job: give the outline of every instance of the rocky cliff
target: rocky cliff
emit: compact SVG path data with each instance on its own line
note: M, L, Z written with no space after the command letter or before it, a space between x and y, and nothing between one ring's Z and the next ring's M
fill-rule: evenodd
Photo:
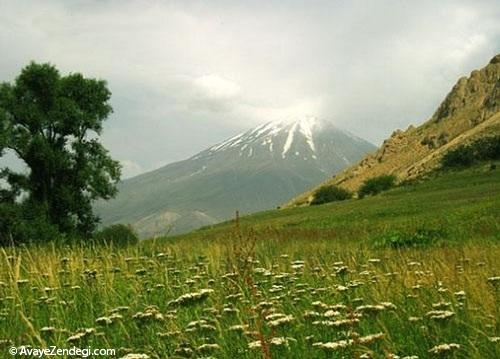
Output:
M418 127L411 126L405 130L395 130L377 151L364 157L361 161L328 180L322 184L337 185L352 190L357 190L366 179L384 174L393 174L401 181L419 177L432 170L438 166L441 158L447 151L469 141L482 136L494 133L500 133L500 53L492 59L487 66L479 70L474 70L469 77L460 78L430 119ZM309 203L317 187L296 197L285 206L303 205Z

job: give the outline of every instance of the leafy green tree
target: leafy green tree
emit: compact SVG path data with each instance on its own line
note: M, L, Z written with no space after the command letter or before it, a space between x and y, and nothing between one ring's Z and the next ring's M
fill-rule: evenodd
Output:
M1 169L0 178L9 183L9 188L1 190L0 199L3 203L18 202L21 194L25 202L30 202L42 209L49 223L56 226L60 232L78 235L87 236L93 232L99 219L92 212L91 202L99 198L106 199L112 198L116 193L116 184L120 177L120 165L109 156L108 152L99 142L103 122L112 111L109 101L111 94L105 81L86 78L78 73L62 76L56 68L49 64L38 64L33 62L25 67L13 83L0 83L0 157L7 150L13 151L26 165L29 170L28 174L16 173L7 168Z

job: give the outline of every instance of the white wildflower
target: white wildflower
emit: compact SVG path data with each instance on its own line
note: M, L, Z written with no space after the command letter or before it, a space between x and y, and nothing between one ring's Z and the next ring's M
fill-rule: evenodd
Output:
M248 329L249 326L247 325L234 325L229 327L229 330L232 331L242 332Z
M286 315L282 317L280 317L278 318L269 322L268 321L268 326L272 328L284 325L292 322L294 319L293 315Z
M324 315L322 316L327 318L339 316L341 313L338 311L333 310L329 310L327 311L323 314Z
M261 341L257 340L259 341L255 341L248 343L248 348L251 349L256 349L261 348Z
M144 322L147 321L151 320L162 321L165 319L163 314L159 311L158 307L154 306L149 306L145 308L144 312L138 312L132 316L133 319Z
M119 358L122 359L150 359L150 356L146 354L141 354L131 353Z
M454 295L457 299L458 301L462 301L466 299L466 292L462 290L462 291L455 292Z
M355 311L357 312L368 313L377 313L385 310L386 308L384 305L380 304L376 305L363 305L356 307Z
M176 299L172 301L169 302L168 305L186 305L202 301L208 298L210 294L214 293L214 289L201 289L201 290L197 292L187 293L182 295Z
M357 342L364 345L370 344L377 340L381 339L384 337L384 333L375 333L377 334L373 334L361 337L357 339Z
M453 343L447 344L446 343L444 344L437 345L427 351L430 353L435 354L439 354L446 353L451 351L456 350L460 348L460 345L458 344Z
M207 344L203 344L196 348L196 351L204 353L213 351L221 349L219 348L221 347L217 344L213 343L205 343Z
M73 343L78 341L94 333L95 333L95 328L86 328L79 331L73 335L68 338L67 341L69 343Z
M112 324L113 320L108 317L104 316L96 319L95 322L100 325L108 325Z
M433 303L432 306L435 309L442 309L450 307L452 304L451 302L447 302L441 301L437 303Z
M322 342L312 343L313 347L316 347L327 350L333 350L333 351L346 348L352 345L355 342L351 339L347 340L342 340L335 342L325 342L327 343Z
M445 310L434 310L426 313L426 316L430 318L430 319L439 320L445 320L450 318L454 316L455 314L454 312Z

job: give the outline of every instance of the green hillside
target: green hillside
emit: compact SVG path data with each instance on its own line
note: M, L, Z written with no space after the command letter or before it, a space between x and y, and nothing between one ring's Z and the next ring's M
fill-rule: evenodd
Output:
M240 218L240 226L242 230L268 234L280 238L300 238L323 239L351 242L357 242L399 232L404 234L426 229L442 232L441 238L451 242L461 239L494 238L499 239L500 227L500 169L491 169L489 163L469 169L460 171L438 172L424 180L396 188L376 196L359 200L355 199L318 206L302 207L264 212ZM186 235L174 238L175 240L219 238L234 233L235 221L231 221L210 227L206 227Z

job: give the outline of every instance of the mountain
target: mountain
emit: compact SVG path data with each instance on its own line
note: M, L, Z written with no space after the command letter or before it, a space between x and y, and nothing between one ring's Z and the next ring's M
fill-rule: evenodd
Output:
M366 179L384 174L393 174L401 181L420 177L433 170L438 166L443 155L451 149L480 137L487 135L500 133L500 54L494 57L482 70L474 70L469 77L460 78L430 119L418 127L411 126L405 131L397 130L388 138L376 152L368 155L358 163L348 168L322 184L336 185L355 191ZM312 196L318 186L289 201L284 207L307 204L312 200Z
M104 225L119 223L131 223L143 238L167 233L181 233L205 225L216 223L234 216L236 210L243 214L274 208L293 196L311 187L359 160L363 155L375 149L373 145L349 133L342 131L326 121L321 121L313 116L292 121L266 123L211 147L186 160L170 164L157 170L123 181L118 185L119 195L111 201L97 203L96 212L102 219Z

